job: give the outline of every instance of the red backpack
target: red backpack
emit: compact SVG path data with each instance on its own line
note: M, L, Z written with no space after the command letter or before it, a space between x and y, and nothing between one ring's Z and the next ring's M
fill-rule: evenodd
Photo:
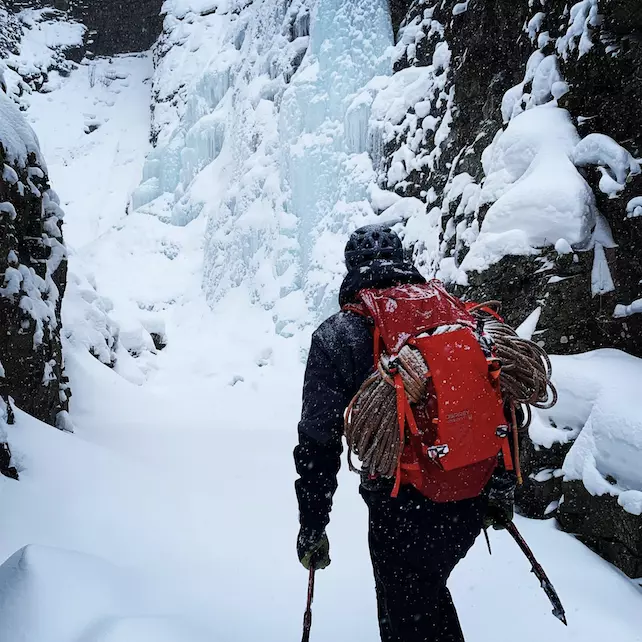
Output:
M447 293L437 280L425 284L398 286L383 290L367 289L359 292L360 304L343 306L347 309L374 319L374 340L375 368L383 352L394 362L394 358L406 344L419 350L429 369L426 400L411 407L404 389L400 374L394 374L398 421L403 448L397 467L394 497L402 484L410 484L427 497L436 502L456 501L480 496L497 465L499 453L503 453L505 467L512 470L512 459L507 437L509 432L499 385L500 364L488 348L485 352L480 343L476 320L461 301Z

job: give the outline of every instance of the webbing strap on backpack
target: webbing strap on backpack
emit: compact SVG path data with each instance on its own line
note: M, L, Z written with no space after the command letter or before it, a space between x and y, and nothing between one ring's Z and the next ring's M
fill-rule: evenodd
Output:
M397 402L397 412L400 435L399 436L402 445L397 463L397 468L395 480L395 484L393 489L392 496L397 498L401 483L403 446L405 439L406 407L407 399L401 375L397 373L394 378Z
M419 437L420 433L404 387L402 376L399 372L395 372L393 378L396 394L397 418L399 429L399 438L402 445L396 467L395 482L391 497L397 497L401 486L404 469L412 468L418 472L420 468L418 463L413 464L403 463L404 450L403 446L406 439L406 424L410 430L411 439ZM375 326L374 335L374 351L375 364L378 364L382 351L382 344L380 331L377 325Z

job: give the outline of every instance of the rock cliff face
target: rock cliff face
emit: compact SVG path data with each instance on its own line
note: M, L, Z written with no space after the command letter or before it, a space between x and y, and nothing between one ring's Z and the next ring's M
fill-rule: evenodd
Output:
M39 150L37 138L13 102L0 90L0 275L0 328L0 394L6 402L11 396L20 408L37 418L62 429L69 428L67 409L70 394L64 373L60 335L60 308L66 280L66 253L62 236L62 212L57 195L50 189L46 166Z
M43 421L64 430L72 430L68 415L70 392L64 369L61 341L61 305L66 285L67 261L62 232L62 213L57 195L50 187L46 165L36 136L20 111L26 107L25 100L32 91L45 91L50 72L68 73L72 64L65 55L73 43L81 41L84 28L78 24L71 25L61 38L60 47L45 37L47 28L55 28L54 21L63 15L52 11L14 13L17 4L0 1L0 328L0 442L3 442L3 425L13 420L12 401L23 410ZM34 52L31 58L22 55L23 39L27 30L43 35L42 51ZM0 470L5 474L16 476L7 447L0 454Z
M399 193L424 199L442 209L443 227L439 258L445 266L465 269L468 283L460 289L474 298L501 298L507 318L516 324L538 306L542 309L538 328L547 349L563 355L608 346L642 356L642 316L627 315L625 307L641 297L642 264L639 257L642 229L639 217L627 215L627 204L642 193L642 176L638 165L615 177L604 156L592 164L581 162L577 168L594 192L598 226L605 236L596 242L595 235L574 247L574 254L555 252L554 242L541 243L536 254L515 256L508 250L478 270L465 261L492 203L488 194L476 201L471 186L484 185L486 175L482 154L496 135L525 107L554 103L569 112L581 138L594 134L609 136L635 159L642 155L640 100L642 85L638 72L642 61L642 47L637 36L642 28L639 3L623 0L605 3L577 2L572 26L565 2L547 2L544 12L540 3L469 0L454 2L412 3L405 14L403 3L393 2L394 22L405 22L400 35L409 42L397 61L397 69L434 65L435 50L448 48L449 66L444 72L442 98L431 105L429 114L417 114L417 129L434 118L442 125L441 137L424 136L419 151L434 152L434 161L408 170L402 181L387 181ZM388 158L392 160L407 140L398 136L390 142ZM429 184L435 189L434 201L423 193ZM472 179L463 190L461 176ZM612 179L618 186L605 185Z
M99 2L88 0L58 0L57 5L67 4L72 17L86 25L90 31L86 48L96 55L113 55L121 53L145 51L150 49L162 31L162 21L161 12L162 0L103 0Z
M67 14L50 7L42 7L40 2L28 3L34 6L15 14L16 5L4 0L0 0L0 65L4 70L4 89L24 111L28 106L28 96L33 92L49 92L54 88L48 81L55 75L68 76L74 66L74 62L81 59L84 51L83 40L86 30L83 25L70 19Z
M3 426L13 421L12 403L36 418L64 430L73 429L68 414L70 392L64 368L61 340L61 305L67 278L67 259L62 234L62 213L57 195L50 187L46 165L39 148L38 140L20 112L28 109L30 93L51 91L50 82L56 75L67 75L87 52L106 55L148 49L161 31L160 2L78 2L62 0L0 0L0 328L0 473L16 477ZM108 337L99 336L94 354L106 363L113 365L113 339L108 319Z
M14 12L24 9L52 8L68 15L70 19L80 22L87 27L85 46L79 49L76 57L81 58L86 52L91 55L108 56L124 53L145 51L151 48L161 32L163 23L161 12L163 0L5 0L7 9Z
M642 199L642 177L639 160L642 156L642 5L635 0L581 1L448 0L415 2L391 0L392 20L397 32L395 72L390 86L417 87L416 100L406 103L405 113L385 114L382 119L385 159L379 174L380 185L406 198L410 206L398 209L406 220L405 230L420 265L444 279L460 294L477 300L500 299L508 322L517 325L535 310L539 320L534 338L553 354L571 354L608 346L642 357ZM571 443L542 448L526 440L523 463L527 481L520 498L520 510L533 517L552 516L561 498L560 524L635 578L642 573L642 517L624 512L612 496L593 497L579 481L563 481L559 472Z
M0 0L0 57L4 57L9 52L16 52L19 41L21 30L18 20L4 0Z

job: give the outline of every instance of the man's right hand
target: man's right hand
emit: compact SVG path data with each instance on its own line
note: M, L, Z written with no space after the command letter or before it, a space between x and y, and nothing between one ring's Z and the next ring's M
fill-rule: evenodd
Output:
M321 533L314 532L301 528L297 541L297 551L300 562L307 571L313 566L315 570L322 570L329 566L331 562L329 554L329 541L325 531Z
M488 505L484 520L484 528L487 529L491 527L496 530L502 530L506 528L507 524L513 522L516 484L516 477L513 471L508 471L498 470L494 474L489 484L488 501Z

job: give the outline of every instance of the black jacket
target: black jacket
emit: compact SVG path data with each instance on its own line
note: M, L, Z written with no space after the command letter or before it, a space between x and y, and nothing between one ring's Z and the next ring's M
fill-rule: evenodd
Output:
M299 443L294 452L296 468L299 478L295 483L299 506L301 526L310 533L320 533L327 526L337 479L342 451L343 415L348 404L374 367L373 339L371 322L363 316L343 310L323 322L313 335L304 379L302 416L298 427ZM340 290L339 301L341 305L356 301L356 293L363 288L384 288L407 283L424 283L424 279L414 267L386 262L373 262L366 267L348 273Z

